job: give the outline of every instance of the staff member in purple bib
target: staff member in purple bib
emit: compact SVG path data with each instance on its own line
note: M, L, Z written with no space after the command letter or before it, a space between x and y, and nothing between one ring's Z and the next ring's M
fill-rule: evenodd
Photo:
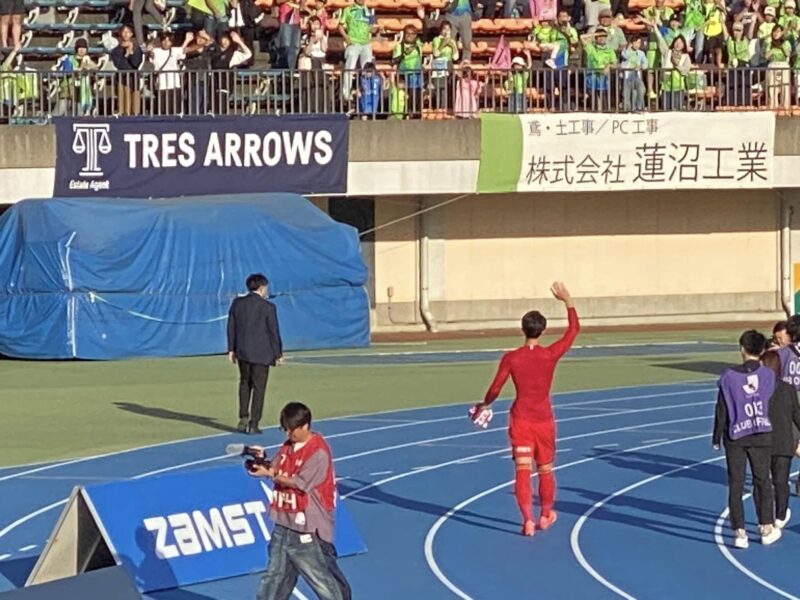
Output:
M797 390L800 390L800 316L796 315L786 321L785 334L780 338L785 342L777 351L780 357L781 369L781 376L782 380L791 385ZM785 340L787 336L790 340Z
M772 427L773 444L771 464L772 483L775 499L775 526L782 530L791 518L791 511L788 507L789 499L789 477L792 457L797 446L797 441L793 427L800 428L800 405L797 400L797 393L791 385L779 379L775 390L769 404L769 417ZM771 369L780 377L781 366L778 352L771 350L764 353L761 359L762 364Z
M781 530L773 525L773 493L770 478L772 451L772 427L769 417L769 403L777 384L777 378L772 370L760 364L759 359L766 346L766 336L756 331L750 330L743 333L739 341L744 364L724 370L718 384L719 388L712 443L717 450L724 439L728 476L729 496L728 500L730 524L735 533L734 546L741 549L748 548L749 542L745 529L743 495L747 462L750 464L754 488L753 497L760 526L761 541L765 546L774 543L781 537Z
M783 381L792 386L796 391L800 392L800 315L794 315L784 322L785 326L783 331L780 335L776 332L775 336L776 340L780 340L781 344L777 351L780 358L780 376ZM796 492L800 497L800 478L796 482ZM795 447L795 455L800 457L800 444ZM779 323L775 329L778 329Z

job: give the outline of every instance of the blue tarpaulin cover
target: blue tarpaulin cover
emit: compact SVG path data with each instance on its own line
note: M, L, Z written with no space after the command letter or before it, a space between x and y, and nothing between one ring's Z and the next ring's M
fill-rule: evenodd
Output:
M172 199L136 199L86 198L27 200L13 206L0 217L0 353L15 357L111 359L139 356L169 356L225 353L227 313L233 297L245 292L244 281L249 273L262 272L270 279L270 294L276 304L285 350L364 346L369 343L369 301L364 287L367 277L356 230L331 219L302 196L291 194L250 194Z

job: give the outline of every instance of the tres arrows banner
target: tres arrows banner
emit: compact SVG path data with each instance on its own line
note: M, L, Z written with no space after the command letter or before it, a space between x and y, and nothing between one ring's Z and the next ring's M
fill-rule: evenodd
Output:
M347 117L343 115L200 117L195 118L55 119L57 152L54 196L169 197L228 193L273 192L312 194L346 192L349 130Z
M682 113L614 114L579 113L514 115L481 114L482 143L478 182L478 192L585 191L667 189L756 189L773 188L775 116L771 111L738 113Z
M75 489L27 582L32 585L116 564L126 569L141 592L167 589L261 571L266 568L267 548L274 526L268 517L272 491L266 480L249 477L241 464L233 466L93 485ZM366 552L365 544L341 501L337 498L335 547L341 557Z

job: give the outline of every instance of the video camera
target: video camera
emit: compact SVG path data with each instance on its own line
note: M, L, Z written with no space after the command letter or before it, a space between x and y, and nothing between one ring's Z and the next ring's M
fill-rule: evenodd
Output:
M249 446L242 444L230 444L226 446L226 454L230 456L239 456L246 457L244 464L246 469L251 472L262 466L269 468L271 464L271 460L269 460L264 449L258 446Z

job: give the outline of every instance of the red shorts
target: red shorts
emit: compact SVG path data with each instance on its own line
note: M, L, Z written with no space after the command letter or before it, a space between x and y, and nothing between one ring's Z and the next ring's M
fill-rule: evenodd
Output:
M524 457L532 457L534 462L538 465L543 465L553 463L555 456L555 449L556 433L554 421L544 422L530 422L511 419L509 429L509 436L512 448L512 454L513 458Z

